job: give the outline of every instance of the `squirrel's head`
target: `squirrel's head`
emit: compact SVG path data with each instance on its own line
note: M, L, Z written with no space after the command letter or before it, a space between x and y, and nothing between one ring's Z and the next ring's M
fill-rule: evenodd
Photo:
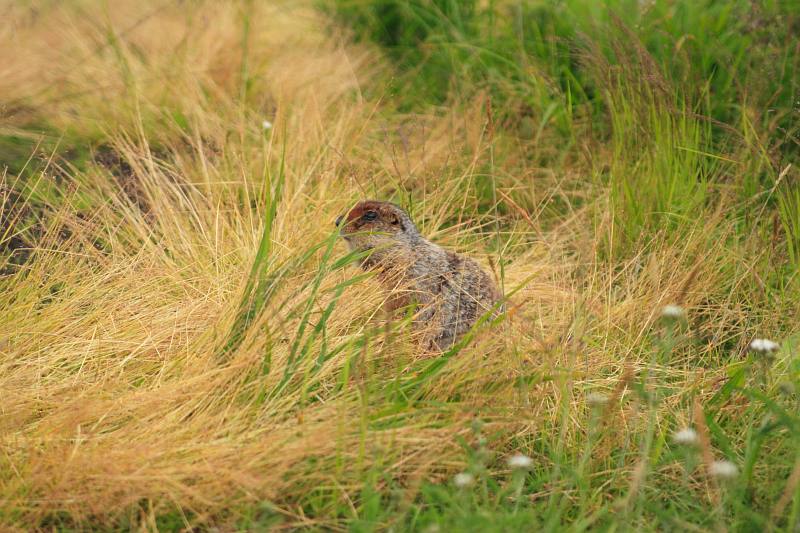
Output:
M357 203L346 215L337 217L336 224L340 229L340 233L344 237L351 249L358 250L378 249L392 247L402 243L411 244L419 235L418 230L404 210L393 203L373 200L368 200Z

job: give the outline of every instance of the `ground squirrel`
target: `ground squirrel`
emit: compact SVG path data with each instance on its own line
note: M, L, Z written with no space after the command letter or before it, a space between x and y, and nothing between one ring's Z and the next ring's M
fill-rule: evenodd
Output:
M422 343L429 350L446 350L485 313L493 310L498 311L495 304L501 300L501 295L489 275L473 260L444 249L423 237L406 212L397 205L387 202L370 200L360 202L345 215L336 218L336 224L351 250L370 251L360 265L366 270L376 272L377 278L392 294L386 305L390 311L415 303L419 306L414 319L414 328L422 332Z

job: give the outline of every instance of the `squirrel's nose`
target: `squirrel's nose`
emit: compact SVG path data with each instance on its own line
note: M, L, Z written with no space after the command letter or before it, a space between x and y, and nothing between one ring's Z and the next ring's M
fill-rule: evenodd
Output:
M340 224L343 218L342 214L335 219L335 225L338 227Z

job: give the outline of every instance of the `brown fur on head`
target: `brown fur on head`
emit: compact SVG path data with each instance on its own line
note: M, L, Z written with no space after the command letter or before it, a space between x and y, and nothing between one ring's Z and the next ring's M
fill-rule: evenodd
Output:
M418 231L406 212L401 208L393 203L374 200L368 200L357 203L346 215L337 218L336 223L340 228L340 232L352 250L367 250L391 247L403 244L412 244L419 236Z

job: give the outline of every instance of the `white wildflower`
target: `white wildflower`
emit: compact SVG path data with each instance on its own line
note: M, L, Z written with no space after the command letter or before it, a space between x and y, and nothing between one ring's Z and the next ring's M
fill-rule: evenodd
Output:
M516 454L507 459L507 463L510 468L515 469L529 469L533 464L533 460L529 457L523 454Z
M673 442L680 445L693 446L698 444L699 440L697 432L691 428L684 428L673 433Z
M467 472L462 472L454 475L453 481L456 486L460 488L466 488L474 485L475 479L473 475Z
M771 353L779 349L779 344L773 341L766 339L762 339L756 338L751 342L749 346L750 350L755 352L764 354Z
M267 130L271 129L273 125L272 122L271 122L267 120L263 120L261 125L263 130Z
M677 305L667 305L662 308L661 316L665 318L675 319L679 319L685 316L685 312L683 308Z
M734 479L738 474L738 467L733 463L726 460L717 460L712 463L709 468L709 473L713 476L722 479Z
M591 393L586 395L586 401L589 406L595 407L599 407L605 405L608 401L608 397L601 393Z

